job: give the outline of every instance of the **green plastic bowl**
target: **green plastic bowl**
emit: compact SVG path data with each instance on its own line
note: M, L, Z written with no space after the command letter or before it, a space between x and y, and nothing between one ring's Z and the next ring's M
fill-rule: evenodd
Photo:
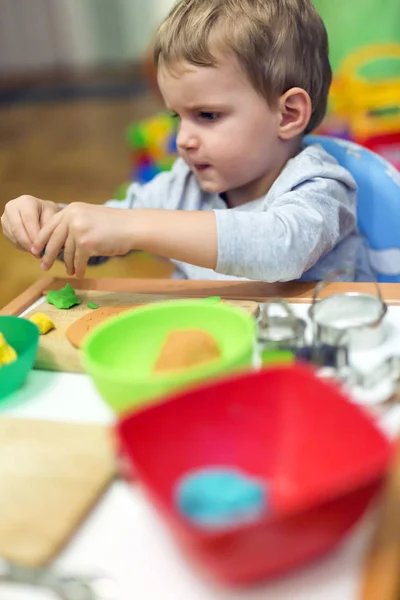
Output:
M39 329L35 324L28 320L22 318L10 316L0 316L0 331L4 336L8 344L16 350L18 357L16 361L6 365L0 366L0 399L2 399L18 389L25 381L34 364L38 348L39 338Z
M98 326L86 339L83 345L83 363L86 371L105 400L118 415L133 409L137 409L178 389L188 387L196 382L220 375L227 372L248 368L252 366L256 324L254 318L240 309L225 304L211 304L197 300L179 300L154 304L123 313ZM215 338L221 349L221 357L209 363L183 370L178 373L154 374L153 369L163 343L172 330L200 328L208 332Z

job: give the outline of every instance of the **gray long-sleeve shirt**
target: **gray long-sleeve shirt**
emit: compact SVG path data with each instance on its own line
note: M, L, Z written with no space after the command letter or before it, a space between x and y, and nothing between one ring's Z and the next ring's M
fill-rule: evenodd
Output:
M219 194L207 193L201 189L194 175L182 159L178 159L171 171L162 173L146 185L133 184L129 187L125 201L107 201L108 206L129 209L139 208L177 210L214 210L216 217L218 240L218 259L215 271L176 261L176 266L182 277L193 279L253 279L267 282L301 280L314 281L324 279L331 271L342 268L355 269L355 279L364 280L371 279L365 248L357 231L356 216L357 186L350 173L339 165L336 160L319 145L312 145L304 149L295 157L290 160L265 196L235 208L229 208ZM342 280L354 277L343 276Z

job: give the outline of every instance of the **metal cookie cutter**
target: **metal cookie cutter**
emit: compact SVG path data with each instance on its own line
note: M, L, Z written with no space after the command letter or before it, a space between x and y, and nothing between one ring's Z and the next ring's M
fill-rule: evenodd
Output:
M390 356L377 365L368 373L361 373L357 370L357 384L364 389L372 389L381 383L390 381L394 383L400 383L400 356Z
M304 346L305 338L306 322L295 315L290 306L284 299L273 299L262 305L260 315L258 319L258 344L261 352L272 350L285 350ZM277 307L281 309L281 314L272 314L272 307Z
M346 347L340 346L332 346L325 344L320 345L314 345L301 347L293 351L297 360L309 362L317 366L340 370L348 367L349 363L348 351Z
M116 584L112 579L98 575L77 575L58 573L50 569L44 568L27 567L11 563L0 559L0 583L7 583L19 585L30 586L49 590L53 592L62 600L118 600Z
M378 346L383 342L384 336L383 320L387 312L387 306L381 295L379 286L375 281L376 295L365 293L350 293L337 294L323 298L319 298L319 294L328 283L332 282L334 277L347 271L338 271L331 274L329 278L317 284L314 292L312 305L309 310L309 315L313 325L315 343L320 344L328 344L334 346L344 346L352 350L356 349L365 350Z

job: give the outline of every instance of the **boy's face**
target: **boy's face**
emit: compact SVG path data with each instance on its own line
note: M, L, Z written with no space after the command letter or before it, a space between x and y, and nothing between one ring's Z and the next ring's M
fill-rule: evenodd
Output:
M161 64L158 75L159 85L167 107L179 116L179 125L177 143L179 153L195 174L200 185L207 192L219 193L226 192L231 205L238 205L265 195L282 168L283 147L279 136L280 114L278 108L272 109L266 101L252 86L235 57L221 59L217 68L198 67L186 62L177 64L171 69Z

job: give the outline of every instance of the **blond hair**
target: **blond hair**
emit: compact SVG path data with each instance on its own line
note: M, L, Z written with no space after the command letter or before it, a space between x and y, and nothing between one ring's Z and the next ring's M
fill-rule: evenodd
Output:
M312 114L305 133L317 128L325 115L332 74L328 56L328 41L325 26L310 0L180 0L161 25L156 35L154 56L157 66L161 61L167 65L184 60L197 66L216 67L218 63L215 53L233 51L255 89L272 105L285 92L294 87L300 87L309 94L312 104Z

